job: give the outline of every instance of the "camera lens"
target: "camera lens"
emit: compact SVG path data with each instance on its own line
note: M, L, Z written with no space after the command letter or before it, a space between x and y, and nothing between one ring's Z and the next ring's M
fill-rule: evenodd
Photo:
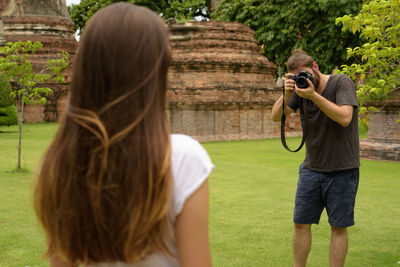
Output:
M307 78L302 76L298 76L296 79L296 84L298 88L308 88L309 86L307 82Z

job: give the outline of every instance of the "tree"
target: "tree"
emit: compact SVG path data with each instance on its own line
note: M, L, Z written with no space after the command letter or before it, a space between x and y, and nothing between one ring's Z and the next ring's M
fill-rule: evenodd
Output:
M175 18L179 21L185 21L193 19L198 18L202 20L210 19L211 0L169 0L167 5L165 9L161 12L164 19Z
M19 131L18 154L17 170L21 168L21 146L24 109L25 104L45 104L47 100L46 97L53 93L49 87L40 86L46 82L63 82L64 80L61 73L68 65L68 56L66 52L61 52L60 58L48 60L39 72L36 72L30 61L30 55L43 48L40 42L34 42L29 41L25 42L20 41L14 43L10 42L0 48L0 53L4 56L0 58L0 70L9 81L14 84L15 88L11 94L17 101L19 108L18 121Z
M210 10L211 0L127 0L123 1L119 0L81 0L80 4L73 4L67 8L75 25L75 30L78 30L80 35L83 31L84 27L93 14L100 9L110 4L117 2L129 2L138 5L145 6L160 14L164 19L173 18L180 20L188 20L197 17L205 19L210 18Z
M362 0L339 0L335 1L325 0L306 0L296 1L274 0L222 0L216 12L212 13L212 17L225 21L235 21L243 23L252 28L255 32L255 37L264 48L263 53L269 60L280 66L282 71L286 70L285 62L295 48L301 48L307 51L318 63L322 71L330 73L337 66L339 66L346 62L346 48L350 46L355 46L360 44L359 36L346 32L342 32L340 27L335 24L335 19L346 14L357 14L362 5Z
M400 0L371 0L365 2L359 14L355 16L347 15L336 19L336 24L343 24L342 31L350 31L354 34L359 33L365 41L363 45L352 48L347 48L347 57L356 59L356 63L349 65L342 65L338 72L347 74L354 80L358 80L357 92L360 108L360 114L364 115L362 120L365 125L368 125L368 112L377 110L373 106L365 107L364 105L365 101L383 100L387 98L388 94L392 93L400 89Z
M17 124L17 110L14 104L14 99L10 94L12 91L12 87L9 81L4 75L0 75L0 126L8 126L12 125Z

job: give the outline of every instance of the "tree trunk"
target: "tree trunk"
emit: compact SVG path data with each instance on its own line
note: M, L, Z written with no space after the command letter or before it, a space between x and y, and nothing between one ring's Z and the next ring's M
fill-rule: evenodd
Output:
M18 155L17 170L21 169L21 159L22 141L21 143L22 137L23 118L24 112L24 104L23 97L21 94L20 99L20 109L18 119L19 132L18 149Z
M211 0L211 12L214 12L216 9L220 1L221 0Z

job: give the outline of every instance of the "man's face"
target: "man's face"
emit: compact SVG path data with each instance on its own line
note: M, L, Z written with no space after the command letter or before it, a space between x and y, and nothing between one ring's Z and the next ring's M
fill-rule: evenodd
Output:
M319 87L321 78L318 72L315 71L314 68L306 67L302 67L298 69L297 69L291 73L296 74L297 74L301 71L304 70L312 74L312 75L314 79L314 88L317 89Z

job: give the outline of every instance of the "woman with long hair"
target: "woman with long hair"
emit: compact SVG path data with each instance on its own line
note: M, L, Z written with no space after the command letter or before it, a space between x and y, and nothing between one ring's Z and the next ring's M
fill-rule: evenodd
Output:
M44 157L35 190L35 207L37 215L45 231L48 245L47 253L51 266L211 266L208 236L208 189L207 178L213 167L207 153L197 141L185 135L170 135L165 108L168 66L171 60L171 50L166 29L160 18L148 9L126 3L117 3L106 7L96 13L87 24L82 35L75 60L70 93L66 111L56 136Z

